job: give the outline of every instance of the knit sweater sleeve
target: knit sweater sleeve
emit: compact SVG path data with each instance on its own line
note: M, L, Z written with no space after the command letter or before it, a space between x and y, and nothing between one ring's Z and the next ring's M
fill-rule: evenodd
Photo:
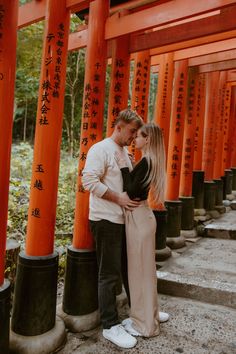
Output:
M147 158L142 158L142 159L135 167L130 173L127 167L121 169L123 180L123 187L124 191L126 191L130 198L133 199L137 198L143 200L147 198L148 192L149 187L145 185L145 181L148 176L148 163L146 159Z

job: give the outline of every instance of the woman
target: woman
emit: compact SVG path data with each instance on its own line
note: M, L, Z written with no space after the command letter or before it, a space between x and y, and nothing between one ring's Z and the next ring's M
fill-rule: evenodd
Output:
M131 302L131 310L130 317L121 323L130 334L137 336L141 335L147 337L155 336L159 334L159 320L163 322L168 320L169 315L165 313L158 313L157 290L157 284L155 258L155 244L156 222L155 217L152 211L148 206L147 201L148 194L150 189L155 202L164 202L165 180L165 151L162 133L160 129L157 125L152 123L143 125L139 130L135 141L135 145L142 153L142 157L131 173L126 163L118 153L116 157L117 162L121 170L124 184L124 189L131 199L137 199L142 201L141 205L132 211L125 209L125 218L127 245L128 263L128 274Z

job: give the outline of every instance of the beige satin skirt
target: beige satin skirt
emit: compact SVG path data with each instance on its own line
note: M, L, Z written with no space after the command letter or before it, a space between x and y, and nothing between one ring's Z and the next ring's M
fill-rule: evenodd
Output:
M125 218L127 245L128 269L128 275L131 303L131 310L130 317L133 322L133 327L145 337L149 337L158 335L160 331L158 312L157 283L155 257L155 243L156 223L155 216L145 201L138 207L132 211L125 210Z

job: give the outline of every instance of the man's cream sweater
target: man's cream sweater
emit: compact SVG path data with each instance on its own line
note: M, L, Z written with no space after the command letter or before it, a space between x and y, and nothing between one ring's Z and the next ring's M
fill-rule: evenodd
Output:
M128 155L127 149L121 147L114 142L112 138L107 138L95 144L91 147L87 155L85 167L83 171L82 182L85 189L90 191L89 214L89 220L98 221L104 219L115 223L124 224L124 217L122 208L113 202L103 199L102 197L108 188L115 192L123 192L123 179L119 168L115 159L115 151L118 151L122 153L127 161L130 170L132 169L132 165Z

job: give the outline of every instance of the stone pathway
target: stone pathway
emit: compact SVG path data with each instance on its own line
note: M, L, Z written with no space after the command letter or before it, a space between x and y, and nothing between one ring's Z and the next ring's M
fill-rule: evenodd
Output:
M67 343L57 353L62 354L112 354L119 353L142 354L173 354L177 353L194 354L236 354L236 241L231 237L227 237L219 231L227 232L236 230L236 211L230 211L209 224L207 235L209 230L213 230L211 236L216 238L199 237L187 240L187 246L182 249L172 251L172 257L166 261L158 264L158 278L159 300L161 310L170 313L171 317L167 323L161 324L161 332L159 336L152 338L138 338L138 343L135 348L124 351L103 338L101 327L82 333L74 333L68 332ZM129 309L127 305L119 306L119 314L121 320L127 317ZM57 300L61 301L62 287Z
M169 312L171 316L170 320L166 323L161 324L161 332L159 336L152 338L138 338L138 343L135 348L128 350L123 350L119 348L103 338L101 328L82 333L68 333L68 339L64 348L57 353L63 354L112 354L119 353L142 354L173 354L177 353L192 354L236 354L236 338L235 334L236 322L236 310L226 307L213 305L187 299L172 297L165 295L159 295L159 300L162 310ZM128 307L124 307L120 312L121 319L127 314Z

